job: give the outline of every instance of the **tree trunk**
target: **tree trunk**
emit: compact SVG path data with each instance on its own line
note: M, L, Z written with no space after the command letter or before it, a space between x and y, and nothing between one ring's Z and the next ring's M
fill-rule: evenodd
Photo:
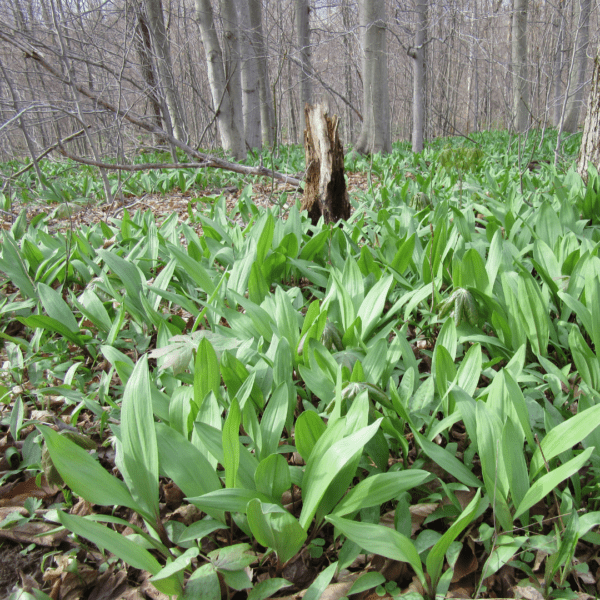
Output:
M305 108L305 118L307 125L304 142L307 168L304 191L302 201L302 210L307 209L313 225L316 225L322 215L326 223L349 219L351 209L348 197L344 175L344 154L338 131L339 120L336 115L328 117L326 105L307 106Z
M259 76L259 88L261 119L261 125L263 144L270 146L274 139L275 119L274 115L272 97L269 80L266 49L264 41L262 22L262 0L248 0L249 4L251 24L252 27L253 43L258 60Z
M600 47L594 63L594 70L591 85L587 112L584 127L578 162L578 172L586 182L587 181L588 171L588 164L591 163L600 171Z
M231 102L233 114L233 119L237 129L240 133L244 131L244 127L242 97L242 88L240 62L240 47L238 35L239 31L236 8L233 0L220 0L221 15L223 24L223 44L224 66L227 89Z
M513 0L512 33L512 53L513 107L514 123L516 131L521 133L527 130L529 118L529 94L527 60L527 34L528 0Z
M300 90L301 106L304 107L312 102L312 88L310 76L311 69L310 58L310 26L309 22L310 16L310 10L308 0L296 0L295 5L296 10L295 21L297 32L297 49L299 56L301 66L300 79Z
M152 36L160 81L164 94L174 134L177 139L188 141L185 132L183 114L179 94L174 82L169 43L165 27L162 0L145 0L148 23Z
M575 44L573 62L573 67L569 75L569 96L562 130L571 133L577 132L580 110L583 103L583 95L587 71L587 51L589 43L589 24L591 8L591 0L580 0L579 5L579 15L577 29L575 37Z
M359 4L359 16L364 55L363 60L363 73L364 117L362 130L355 147L357 152L364 153L391 152L391 141L389 117L389 106L388 72L386 42L386 24L385 3L380 0L362 0Z
M417 23L415 35L415 46L410 55L413 59L413 116L412 139L412 152L422 152L424 147L425 111L426 86L425 81L425 45L427 36L428 0L417 0L416 7L417 19Z
M231 154L235 159L240 160L246 157L246 150L241 133L236 124L232 100L227 89L227 83L223 66L223 59L214 23L213 11L210 0L196 0L197 18L200 26L207 62L209 83L215 112L223 149Z
M238 0L238 13L241 32L240 43L242 54L242 82L244 129L245 140L248 147L258 149L262 148L261 127L261 114L259 88L259 64L253 38L249 4L247 0Z
M562 113L562 100L561 102L562 90L563 52L565 19L564 17L562 3L558 3L553 23L553 27L557 30L557 39L553 70L554 88L553 92L554 96L553 102L554 106L553 123L555 127L559 127Z

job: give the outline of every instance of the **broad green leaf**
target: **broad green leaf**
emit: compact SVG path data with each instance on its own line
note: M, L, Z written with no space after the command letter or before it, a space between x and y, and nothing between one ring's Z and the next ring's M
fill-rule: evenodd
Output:
M362 339L365 341L376 327L380 319L386 301L387 295L395 279L390 275L379 280L371 289L362 303L357 313L362 322Z
M262 445L260 449L260 457L263 458L273 454L277 451L283 429L285 425L289 407L288 383L281 383L274 391L265 409L262 417L260 426L262 437Z
M318 600L322 599L327 588L333 578L337 568L337 561L330 565L320 573L307 590L303 597L303 600Z
M307 462L313 450L315 444L327 428L325 424L318 414L312 411L304 411L297 419L295 427L295 444L297 450L306 463Z
M248 594L248 600L265 600L271 597L282 588L292 585L291 582L281 578L269 578L257 583Z
M421 561L413 542L408 538L395 530L378 524L364 523L354 521L331 515L325 519L333 524L336 529L368 552L394 560L410 564L418 576L421 582L425 582Z
M187 497L199 496L221 488L221 483L215 469L198 449L182 435L172 428L162 423L155 423L156 435L161 471L179 487ZM209 511L207 513L219 520L223 519L222 511Z
M200 341L196 355L194 375L194 402L199 409L207 394L211 391L217 396L219 395L220 381L220 374L219 365L216 353L209 340L204 336Z
M137 363L125 387L121 413L121 438L123 454L122 459L123 476L137 504L142 507L147 514L152 515L153 519L158 518L159 508L158 453L152 408L151 391L147 360L145 355Z
M413 433L418 444L429 458L455 477L462 483L469 486L478 488L482 486L481 481L460 461L452 454L445 449L430 441L413 429Z
M212 510L217 510L229 512L245 513L248 502L256 498L265 503L271 503L271 498L262 493L255 490L238 488L224 488L197 497L187 498L188 501L203 511Z
M85 345L86 339L91 339L88 337L79 335L70 330L69 328L60 321L45 315L32 315L26 318L20 317L17 319L32 329L38 328L54 332L59 334L71 342L83 348Z
M221 588L219 579L215 567L209 563L201 566L192 574L186 584L185 590L181 600L221 600Z
M587 461L595 448L591 447L586 449L579 455L553 470L534 482L519 505L514 516L515 519L528 510L547 495L563 481L579 471Z
M134 568L149 572L154 575L161 571L161 566L150 552L121 534L103 525L78 516L68 514L62 511L58 511L58 517L61 523L68 529L78 535L109 551ZM171 593L179 593L178 589Z
M228 416L223 427L222 440L224 461L223 465L225 470L226 482L226 487L233 488L237 486L237 477L240 461L240 451L239 430L241 422L241 414L238 402L235 397L231 404Z
M58 434L48 427L43 425L38 425L38 429L42 432L53 463L67 486L77 494L92 504L97 504L103 506L123 506L139 511L140 509L123 482L107 472L88 452L66 437Z
M513 503L516 507L520 504L529 488L529 478L523 448L524 436L511 419L507 419L504 424L502 435L502 454L505 464L509 487Z
M24 298L37 298L36 290L24 264L21 253L19 251L18 246L14 239L11 235L3 235L2 256L0 259L0 270L8 275L9 278L19 289Z
M161 582L166 579L172 578L173 576L187 568L191 563L193 559L197 557L199 553L199 549L197 547L188 549L174 560L170 562L157 573L150 578L150 581L155 585L159 582Z
M381 418L377 421L336 442L324 452L321 456L317 457L312 470L308 473L308 466L303 481L303 505L300 517L300 523L305 530L307 530L321 500L330 484L347 463L351 462L357 454L360 455L365 444L373 437L381 422Z
M265 547L274 549L280 562L284 563L291 559L302 547L307 537L306 533L295 518L288 512L279 506L272 504L263 504L257 498L249 502L247 508L247 516L249 525L256 540Z
M481 578L484 579L494 574L503 566L515 556L527 538L526 536L511 537L505 536L500 536L500 538L508 538L508 543L501 543L494 548L485 563Z
M282 495L287 490L292 486L291 478L289 466L285 458L280 454L272 454L261 461L257 467L255 475L256 489L272 499L276 503L280 504Z
M385 503L397 497L402 493L425 483L432 475L426 471L416 469L414 470L397 471L377 474L367 477L355 486L336 506L332 514L338 516L344 516L372 506L377 506Z
M38 292L42 304L48 316L60 322L74 333L79 333L79 327L71 309L63 299L60 293L45 284L40 282L38 285Z
M537 448L533 456L530 467L530 477L534 478L544 465L544 458L549 462L555 457L578 444L600 425L600 404L597 404L564 421L560 424L549 431L540 444L542 449Z
M435 544L427 556L426 563L426 570L432 581L434 591L435 590L441 575L446 553L450 545L473 519L478 509L481 499L479 489L475 496L452 525Z
M476 343L471 346L465 355L459 366L457 374L457 385L463 389L469 395L473 395L477 388L481 374L482 368L482 355L480 343Z
M196 421L194 424L195 434L201 439L203 444L222 466L225 464L225 460L223 446L223 437L221 431L205 423ZM239 485L251 490L255 489L254 477L258 462L255 456L248 451L239 441L239 470L237 474L237 481Z

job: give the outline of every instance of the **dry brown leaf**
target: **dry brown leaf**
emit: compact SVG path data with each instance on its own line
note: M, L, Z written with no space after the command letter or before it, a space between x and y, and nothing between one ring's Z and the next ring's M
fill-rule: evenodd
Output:
M539 590L532 586L517 586L513 588L514 590L514 595L515 599L532 600L544 600L543 596Z

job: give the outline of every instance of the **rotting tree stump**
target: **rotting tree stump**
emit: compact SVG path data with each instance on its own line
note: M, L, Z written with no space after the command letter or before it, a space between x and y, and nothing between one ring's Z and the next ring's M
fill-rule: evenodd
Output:
M347 220L350 216L350 207L344 175L344 156L343 147L339 138L338 126L339 122L337 115L327 116L327 106L319 104L313 106L305 104L306 126L304 143L307 169L301 208L307 210L312 223L316 225L322 215L326 223L336 222L342 219Z

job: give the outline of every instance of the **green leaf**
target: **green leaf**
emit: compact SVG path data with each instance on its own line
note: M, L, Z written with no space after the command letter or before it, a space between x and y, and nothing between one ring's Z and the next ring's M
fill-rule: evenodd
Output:
M394 281L393 275L390 275L381 279L372 287L359 308L357 315L362 321L362 339L365 341L376 327L380 319L386 301L387 295Z
M393 529L378 524L362 523L331 515L325 518L331 523L344 535L368 552L394 560L409 563L417 574L421 582L425 581L420 558L414 545L410 539Z
M123 482L110 474L85 450L66 437L60 435L47 426L37 425L43 435L53 463L67 486L77 494L92 504L97 504L103 506L124 506L139 511L140 509Z
M241 422L241 414L237 398L233 398L228 415L223 428L222 439L223 448L224 466L226 478L226 487L233 488L237 486L237 477L240 461L240 453L239 430Z
M428 574L431 579L433 589L436 589L441 575L446 553L450 545L473 519L478 509L481 498L479 489L474 498L452 525L435 544L428 554L426 561L426 569Z
M462 483L469 486L478 488L482 486L481 481L461 462L456 457L440 446L428 440L413 429L413 433L418 444L429 457L432 460L455 477Z
M74 333L78 333L80 329L71 309L63 299L60 293L45 284L40 282L38 285L38 291L42 305L48 316L60 322Z
M514 516L515 519L528 510L547 495L563 481L579 471L587 461L595 448L590 447L574 458L543 476L534 482L519 505Z
M247 600L265 600L271 597L282 588L292 585L291 582L281 578L269 578L257 583L249 593Z
M281 563L285 563L298 553L307 538L307 534L294 517L281 507L273 504L263 504L257 498L249 502L247 508L248 523L255 538L263 546L274 549Z
M307 590L303 597L303 600L320 600L323 596L337 569L337 561L328 566L325 570L322 571Z
M221 589L219 579L215 568L211 563L203 565L194 572L190 577L186 585L182 600L221 600Z
M482 580L494 574L503 566L515 556L527 538L526 536L513 537L503 536L499 537L511 540L507 543L502 543L493 550L485 563L482 574Z
M153 519L158 518L159 509L158 454L152 407L151 390L148 368L147 356L143 356L137 363L125 387L121 412L121 439L123 452L122 461L123 475L135 501L148 515L152 515Z
M332 514L338 516L344 516L372 506L378 506L395 498L404 492L423 484L433 476L426 471L416 469L414 470L397 471L377 474L367 477L355 486L336 506Z
M100 547L106 549L134 568L149 572L154 575L161 571L161 566L151 553L126 537L107 527L84 518L58 511L58 518L62 525L77 535L86 539Z
M343 467L354 459L355 455L360 455L364 446L375 434L381 422L380 418L372 424L357 431L349 436L337 441L320 456L316 458L314 466L308 476L308 465L303 482L303 505L299 521L303 528L307 530L321 500L325 494L329 485Z
M263 414L260 425L262 437L262 445L260 449L260 454L261 458L267 457L272 454L276 453L288 413L288 401L289 397L288 390L288 386L285 382L277 386L270 399Z
M161 471L179 487L187 497L199 496L221 488L221 482L216 472L203 454L181 434L172 428L162 423L155 423L156 435ZM223 511L208 510L207 513L219 520L223 520Z
M208 339L204 336L200 341L196 354L194 376L194 402L199 409L207 394L212 390L218 398L220 385L220 375L219 364L215 350Z
M533 456L530 467L530 477L534 478L544 465L544 457L549 462L555 457L578 444L600 425L600 404L597 404L564 421L549 431L540 444L541 448L537 448Z
M59 334L74 344L83 348L85 345L86 337L74 333L65 325L61 322L51 317L44 315L32 315L26 318L21 317L17 319L32 329L39 328L54 332Z
M295 444L297 450L306 463L311 454L316 443L327 428L325 424L318 414L312 411L305 411L297 419L295 427Z
M255 475L256 489L272 499L276 503L280 504L282 495L286 491L291 487L291 480L290 469L286 460L281 454L272 454L261 461L257 467Z
M245 513L248 504L252 499L257 499L265 503L271 503L271 498L262 493L255 490L239 488L228 488L217 490L204 495L186 499L192 504L204 511L217 509L222 511L238 513Z

